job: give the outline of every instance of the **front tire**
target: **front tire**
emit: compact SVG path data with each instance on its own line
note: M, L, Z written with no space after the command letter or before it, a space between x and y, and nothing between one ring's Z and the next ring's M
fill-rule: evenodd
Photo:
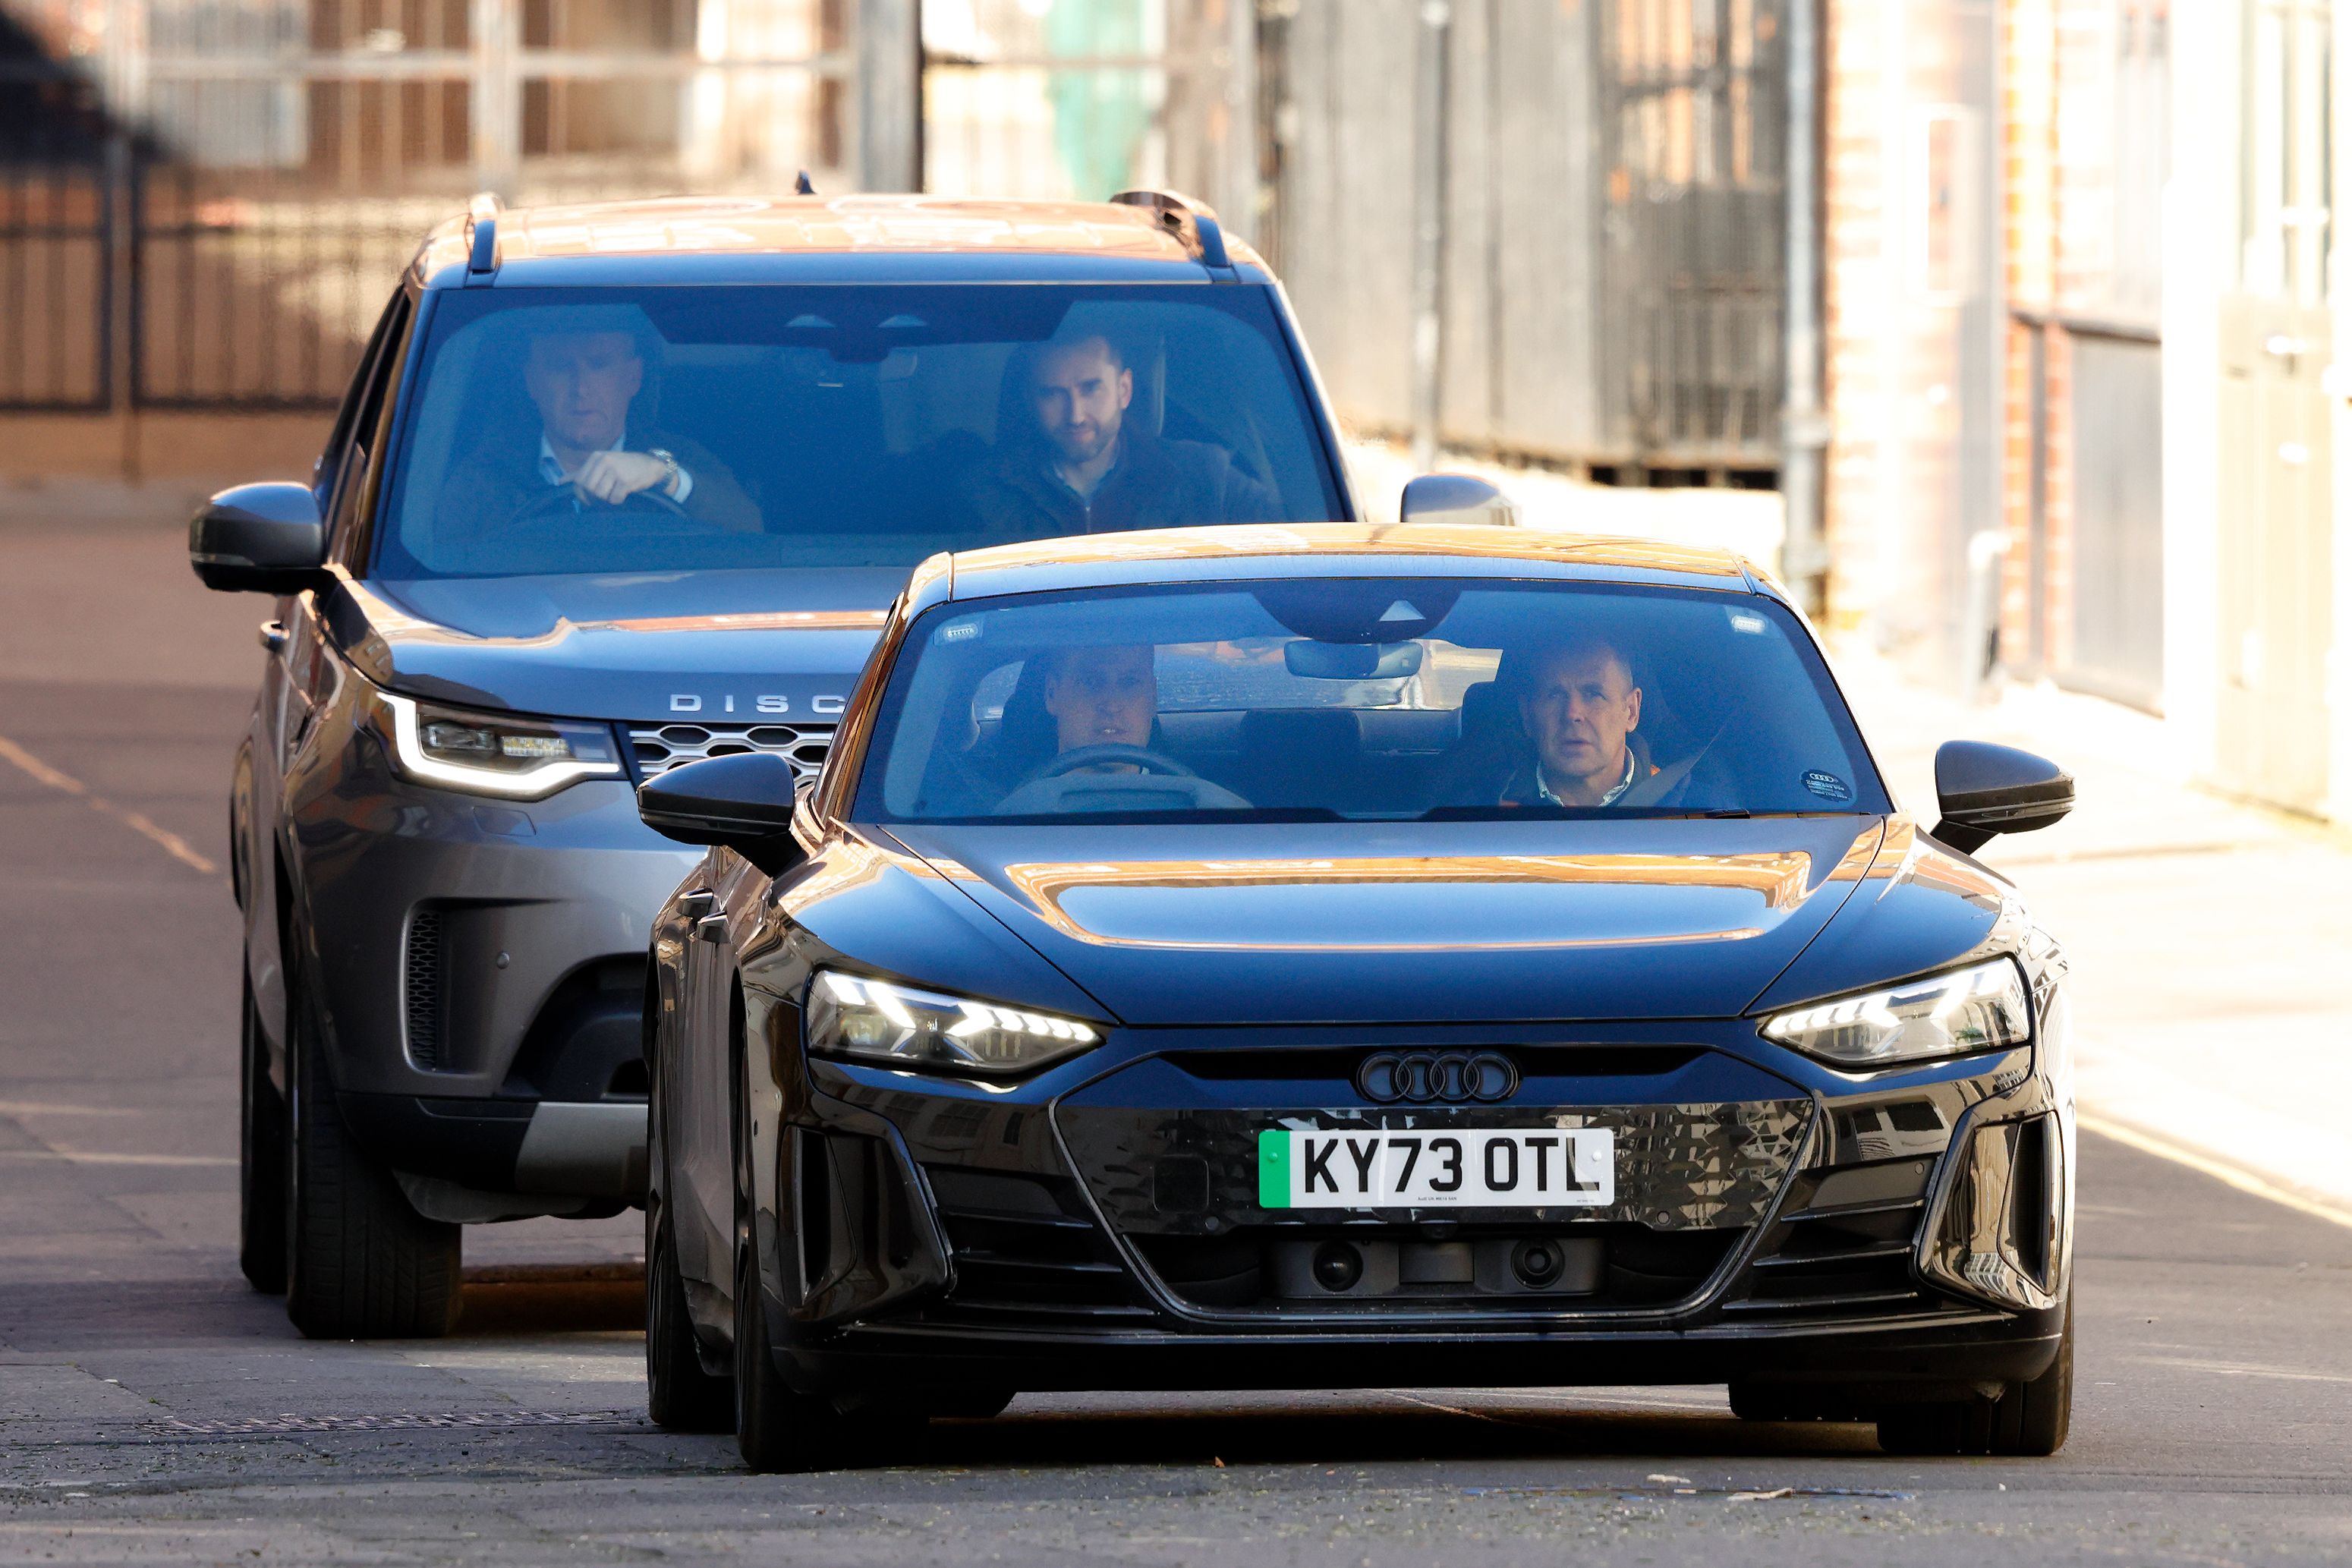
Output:
M2009 1457L2049 1457L2062 1448L2070 1429L2074 1340L2073 1309L2069 1299L2059 1352L2051 1367L2037 1378L2009 1384L1999 1397L1901 1406L1882 1412L1877 1424L1879 1444L1888 1453L1906 1455L1985 1455Z
M253 1289L269 1295L284 1294L287 1287L288 1137L286 1100L268 1077L265 1046L248 977L242 989L240 1051L239 1266Z
M755 1473L799 1472L841 1462L849 1426L829 1402L791 1390L777 1370L756 1269L748 1255L739 1262L734 1294L734 1369L735 1426L742 1461Z
M704 1372L668 1226L656 1202L647 1208L646 1321L646 1342L648 1416L656 1425L675 1431L713 1433L733 1430L735 1394L729 1381Z
M340 1113L317 1036L296 986L289 984L289 1150L286 1231L288 1313L305 1338L439 1338L453 1325L461 1302L461 1226L419 1216L388 1169L372 1160L356 1144Z

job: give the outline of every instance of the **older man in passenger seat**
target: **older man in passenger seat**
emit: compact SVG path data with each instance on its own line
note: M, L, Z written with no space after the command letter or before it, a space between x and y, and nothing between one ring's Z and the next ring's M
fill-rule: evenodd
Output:
M1524 742L1445 790L1447 805L1595 808L1618 805L1640 782L1659 773L1639 733L1643 693L1622 650L1600 637L1588 637L1539 652L1530 662L1529 677L1517 701Z

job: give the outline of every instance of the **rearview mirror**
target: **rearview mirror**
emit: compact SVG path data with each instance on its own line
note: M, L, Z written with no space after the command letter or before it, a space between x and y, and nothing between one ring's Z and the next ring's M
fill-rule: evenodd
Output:
M793 768L785 758L770 752L746 752L706 759L668 769L638 787L640 819L661 835L683 843L730 847L772 878L807 858L791 829L798 800L798 786Z
M2032 831L2051 826L2067 816L2074 803L2073 777L2048 759L2020 750L1984 742L1955 741L1939 747L1934 763L1941 819L1932 833L1937 839L1965 853L1972 853L1996 834Z
M1519 521L1518 509L1499 489L1484 479L1462 474L1429 474L1413 479L1404 487L1400 510L1401 520L1407 522L1451 521L1515 527Z
M252 591L284 595L318 586L325 556L325 533L313 491L306 486L290 482L266 482L241 486L215 494L194 513L188 531L191 566L206 587L221 591Z
M1313 679L1344 680L1405 678L1418 673L1423 662L1423 647L1413 641L1382 644L1336 643L1300 639L1285 644L1285 664L1290 674Z

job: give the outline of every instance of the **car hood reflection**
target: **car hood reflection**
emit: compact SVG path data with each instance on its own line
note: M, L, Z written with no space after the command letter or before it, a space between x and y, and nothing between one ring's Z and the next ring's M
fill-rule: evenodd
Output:
M1769 820L896 828L899 840L1026 941L1120 1017L1134 1025L1715 1017L1740 1013L1808 944L1851 892L1883 836L1880 818L1845 816Z
M326 612L340 641L370 680L406 694L467 706L594 719L736 723L834 723L879 634L905 572L893 569L806 568L349 583L330 597Z

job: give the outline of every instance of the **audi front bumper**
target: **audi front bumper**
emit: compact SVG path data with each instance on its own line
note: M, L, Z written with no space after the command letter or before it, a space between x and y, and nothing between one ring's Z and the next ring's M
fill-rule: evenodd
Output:
M761 1215L769 1310L782 1370L803 1386L843 1391L942 1383L1024 1388L1675 1383L1775 1379L1923 1398L2036 1376L2057 1353L2069 1266L2072 1117L2025 1049L1864 1079L1835 1073L1767 1044L1738 1024L1417 1031L1120 1032L1090 1056L1007 1090L828 1060L803 1063L808 1093L790 1096L771 1213ZM1606 1206L1365 1211L1264 1206L1258 1139L1275 1126L1465 1131L1536 1127L1607 1128L1614 1148L1615 1190ZM1381 1049L1500 1053L1517 1070L1516 1090L1492 1103L1379 1103L1359 1090L1361 1058ZM1334 1247L1354 1255L1354 1269L1319 1268Z

